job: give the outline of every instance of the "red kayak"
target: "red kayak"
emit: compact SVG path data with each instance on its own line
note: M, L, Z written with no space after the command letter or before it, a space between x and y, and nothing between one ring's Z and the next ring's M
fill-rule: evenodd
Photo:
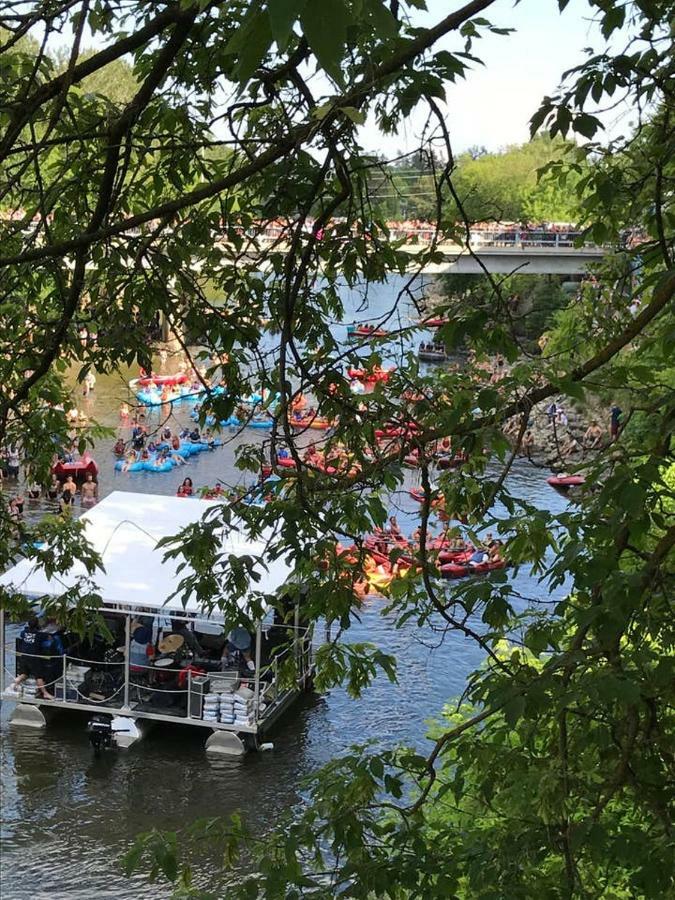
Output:
M486 562L475 565L456 563L449 563L441 566L440 571L443 576L447 578L457 578L477 574L483 574L495 570L504 568L507 564L502 560L498 560L493 562Z
M466 549L452 550L444 549L439 551L438 560L441 565L452 564L467 564L474 550L473 548L464 548Z
M162 375L152 374L148 376L143 375L137 379L137 384L143 387L153 385L160 386L174 386L184 384L188 382L188 377L184 372L171 375Z
M448 324L449 320L447 317L431 317L433 318L426 319L422 321L422 324L429 328L440 327L446 324Z
M348 335L351 337L383 337L387 336L389 332L384 329L365 326L356 326L354 327L348 327Z
M95 460L86 452L81 458L72 462L67 462L59 461L52 467L51 471L57 478L61 479L71 475L76 480L83 480L87 474L91 474L95 478L98 474L99 469Z

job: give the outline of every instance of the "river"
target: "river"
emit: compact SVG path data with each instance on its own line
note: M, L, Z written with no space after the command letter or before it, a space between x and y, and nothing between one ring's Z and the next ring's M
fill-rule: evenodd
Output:
M386 745L404 741L424 750L427 722L463 690L467 674L482 660L478 648L458 634L439 642L438 634L409 622L399 630L382 614L383 600L370 599L349 634L350 640L371 640L398 658L398 685L380 676L359 701L351 699L339 688L324 696L305 695L271 734L275 750L236 758L209 758L203 750L203 730L159 725L131 751L112 752L94 761L84 729L85 717L65 713L44 731L9 727L8 719L14 704L3 702L0 720L2 789L0 895L5 900L40 900L46 898L131 900L169 897L166 885L151 885L144 877L124 878L119 859L136 834L154 827L173 829L201 817L224 815L240 809L255 832L265 833L282 812L301 802L300 779L354 743L370 739ZM100 494L116 489L173 494L186 473L199 485L242 481L232 462L239 443L265 439L250 430L214 452L193 457L187 467L164 474L115 474L109 440L94 450L100 465ZM124 381L137 373L122 371L121 376L99 376L92 396L78 400L80 406L100 423L119 428L119 402L128 398ZM518 460L508 481L513 492L540 507L558 512L567 504L546 483L545 474ZM408 534L414 529L418 507L404 490L391 499L401 527ZM216 857L207 853L197 861L197 880L207 879L211 890L222 882ZM527 571L521 570L513 577L522 596L541 595L541 586ZM370 298L367 318L381 313L392 291L381 288ZM174 426L189 422L189 407L176 407ZM355 317L360 299L350 298ZM151 414L151 422L159 422L158 412ZM417 478L410 472L408 487Z

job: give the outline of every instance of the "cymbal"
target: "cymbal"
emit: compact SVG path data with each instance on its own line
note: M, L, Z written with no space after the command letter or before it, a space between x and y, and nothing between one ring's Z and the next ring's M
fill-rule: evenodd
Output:
M170 654L174 653L183 647L185 641L182 635L172 633L164 637L158 644L158 649L160 653L166 653Z

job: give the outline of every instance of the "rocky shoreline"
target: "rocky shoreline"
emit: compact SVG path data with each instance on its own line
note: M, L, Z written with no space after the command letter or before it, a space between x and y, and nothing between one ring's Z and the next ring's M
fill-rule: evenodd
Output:
M565 398L559 396L533 407L519 455L529 457L535 464L559 471L577 467L593 454L610 442L610 433L601 413L591 410L565 406ZM516 417L508 421L503 431L514 445L521 426L521 419ZM548 415L552 403L556 405L555 415ZM594 429L594 436L588 436L589 429Z

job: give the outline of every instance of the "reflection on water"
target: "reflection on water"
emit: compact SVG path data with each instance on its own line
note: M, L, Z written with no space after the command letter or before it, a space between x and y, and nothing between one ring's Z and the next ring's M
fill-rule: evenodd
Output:
M166 897L166 890L140 878L124 879L118 859L136 833L155 827L174 828L198 818L243 810L253 830L264 833L284 811L298 803L300 779L352 743L372 739L387 744L402 741L424 748L427 720L437 714L444 703L462 692L467 673L480 662L481 655L471 641L453 634L439 644L438 634L410 623L397 630L381 615L382 601L370 599L350 634L350 640L370 640L398 658L399 684L393 685L381 676L358 702L338 688L321 698L308 694L273 731L274 750L237 759L207 757L203 750L206 730L157 723L146 739L129 751L112 752L94 761L84 730L85 717L73 712L60 715L45 731L10 728L7 721L13 705L4 702L1 715L2 843L0 894L4 900L55 898L129 900ZM187 473L197 485L240 482L242 477L233 464L235 447L264 437L250 432L232 437L228 447L193 457L188 466L160 475L145 473L126 475L113 472L112 440L96 448L102 496L114 489L172 494ZM80 403L99 422L117 428L119 403L128 398L123 380L98 375L95 393ZM545 475L518 461L509 480L515 493L542 507L559 511L566 503L545 484ZM419 506L403 490L392 499L403 531L413 531ZM197 872L208 879L211 890L218 886L218 860L206 852ZM536 580L523 570L512 576L524 596L540 594ZM392 293L380 288L370 295L370 316L374 318ZM171 415L172 428L189 422L189 406L177 405ZM149 413L151 424L160 422L160 411ZM408 474L406 488L414 485L416 473Z

